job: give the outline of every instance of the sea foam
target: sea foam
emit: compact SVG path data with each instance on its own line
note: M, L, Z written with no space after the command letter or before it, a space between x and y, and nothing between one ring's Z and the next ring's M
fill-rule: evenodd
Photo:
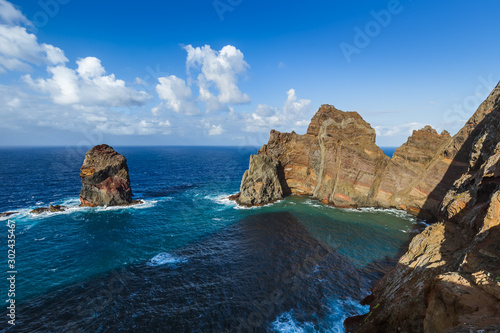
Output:
M158 254L151 259L146 263L146 265L151 266L174 265L186 262L188 260L185 258L173 256L170 253L164 252Z

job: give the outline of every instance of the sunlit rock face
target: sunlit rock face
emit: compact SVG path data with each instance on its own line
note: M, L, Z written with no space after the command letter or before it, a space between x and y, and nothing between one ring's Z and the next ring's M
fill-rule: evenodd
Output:
M108 206L131 205L139 202L132 199L133 195L130 182L126 158L118 153L110 146L103 144L94 147L88 151L80 171L80 176L82 183L82 188L80 194L81 205L93 207L100 206Z

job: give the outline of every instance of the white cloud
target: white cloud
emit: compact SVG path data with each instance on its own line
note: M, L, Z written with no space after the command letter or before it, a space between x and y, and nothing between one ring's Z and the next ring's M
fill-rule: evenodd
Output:
M209 135L212 136L221 135L224 131L221 124L217 125L212 125L212 126L209 130Z
M78 68L74 70L62 65L46 68L53 77L46 79L41 78L34 80L29 74L22 77L31 87L44 93L48 93L52 98L54 103L63 105L76 104L92 106L110 106L115 107L144 105L150 97L146 92L127 87L125 81L116 79L114 74L104 75L106 71L102 65L100 60L94 57L87 57L76 61Z
M224 129L222 128L222 124L216 125L212 124L207 120L202 118L201 123L207 131L208 129L208 135L210 136L214 136L221 135L223 132L224 134Z
M305 99L298 100L294 89L290 89L287 93L287 99L281 109L262 104L259 105L254 113L247 115L245 131L250 132L257 132L268 131L271 129L285 130L286 131L295 130L307 126L312 115L310 115L310 109L311 100Z
M186 66L188 74L198 73L196 80L199 90L199 99L205 103L208 111L218 110L226 108L228 104L242 104L250 102L249 96L241 92L238 87L238 75L244 74L249 66L244 59L243 53L232 45L225 46L219 51L212 50L209 45L194 48L190 44L184 48L188 52Z
M76 104L70 106L54 104L44 96L29 94L20 90L16 87L0 85L0 105L6 105L5 109L0 107L0 116L2 120L0 127L22 130L33 126L54 128L76 132L83 132L91 130L96 130L104 134L121 135L136 135L169 134L171 130L171 124L168 120L140 115L126 114L106 107L94 106L85 106Z
M29 20L11 3L5 0L0 0L0 24L11 25L17 24L21 24L30 25Z
M200 113L192 99L192 92L184 80L173 75L166 77L161 77L158 79L160 83L156 87L156 91L161 100L166 100L166 107L178 113L189 115L195 115Z
M377 136L383 137L398 136L404 136L406 135L411 136L414 130L422 129L426 124L414 122L413 123L409 123L391 126L374 126L375 131Z
M27 31L26 28L19 26L12 26L4 24L0 24L0 67L1 71L10 70L28 71L31 70L31 64L39 65L44 64L53 65L57 65L68 61L61 49L48 44L39 44L35 35Z

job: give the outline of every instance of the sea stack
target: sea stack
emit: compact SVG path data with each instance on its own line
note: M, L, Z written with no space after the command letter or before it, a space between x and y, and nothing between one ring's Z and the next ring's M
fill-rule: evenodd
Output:
M85 159L81 168L80 176L82 183L82 187L80 195L81 206L87 206L91 207L102 206L123 206L136 204L141 202L132 199L133 195L131 187L126 157L118 153L111 147L105 144L94 147L85 154Z

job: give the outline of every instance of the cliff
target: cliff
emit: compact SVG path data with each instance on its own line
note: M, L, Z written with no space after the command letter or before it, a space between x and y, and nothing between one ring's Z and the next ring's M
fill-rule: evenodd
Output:
M81 206L88 206L92 207L99 206L109 206L130 205L139 203L140 202L132 199L133 195L130 183L128 168L126 158L118 153L110 146L103 144L94 147L86 153L81 169L80 176L82 183L82 187L80 195Z
M428 126L418 131L414 131L408 141L397 150L391 159L375 144L375 131L357 112L343 112L330 105L322 105L312 119L306 134L271 132L269 142L260 149L257 156L275 161L264 168L253 167L251 160L249 169L243 177L240 190L244 200L236 199L241 205L265 204L282 198L289 194L309 195L325 203L341 207L355 207L370 206L403 209L413 214L428 217L436 213L439 204L453 182L443 183L443 177L450 169L452 164L456 180L466 169L466 164L452 158L458 153L448 147L463 137L452 138L446 131L440 134ZM266 196L257 191L249 193L248 189L258 186L254 179L262 179L264 173L274 173L280 180L281 185L266 189Z
M362 302L371 306L368 314L346 320L346 328L352 332L466 332L480 329L484 332L498 332L500 328L500 83L460 131L453 138L445 131L440 134L428 126L414 132L407 142L397 149L392 158L385 156L375 143L375 131L356 112L341 112L330 105L323 105L313 118L306 134L271 132L270 141L256 155L273 160L272 168L280 180L281 187L270 188L274 200L290 193L310 195L325 203L341 207L368 206L403 209L410 213L436 222L414 238L394 269L373 287L373 293ZM242 182L241 189L250 188L254 179L259 179L259 168L251 168ZM260 196L261 192L252 192L261 205L267 201L266 197Z
M446 185L455 179L440 204L438 214L439 222L429 227L413 239L407 251L397 264L373 289L373 295L364 301L372 307L369 315L351 319L346 322L352 332L472 332L500 332L500 84L440 155L439 159L454 157L451 164L459 167L450 168L442 181ZM466 163L466 171L456 179L457 170ZM429 198L434 206L434 198Z

